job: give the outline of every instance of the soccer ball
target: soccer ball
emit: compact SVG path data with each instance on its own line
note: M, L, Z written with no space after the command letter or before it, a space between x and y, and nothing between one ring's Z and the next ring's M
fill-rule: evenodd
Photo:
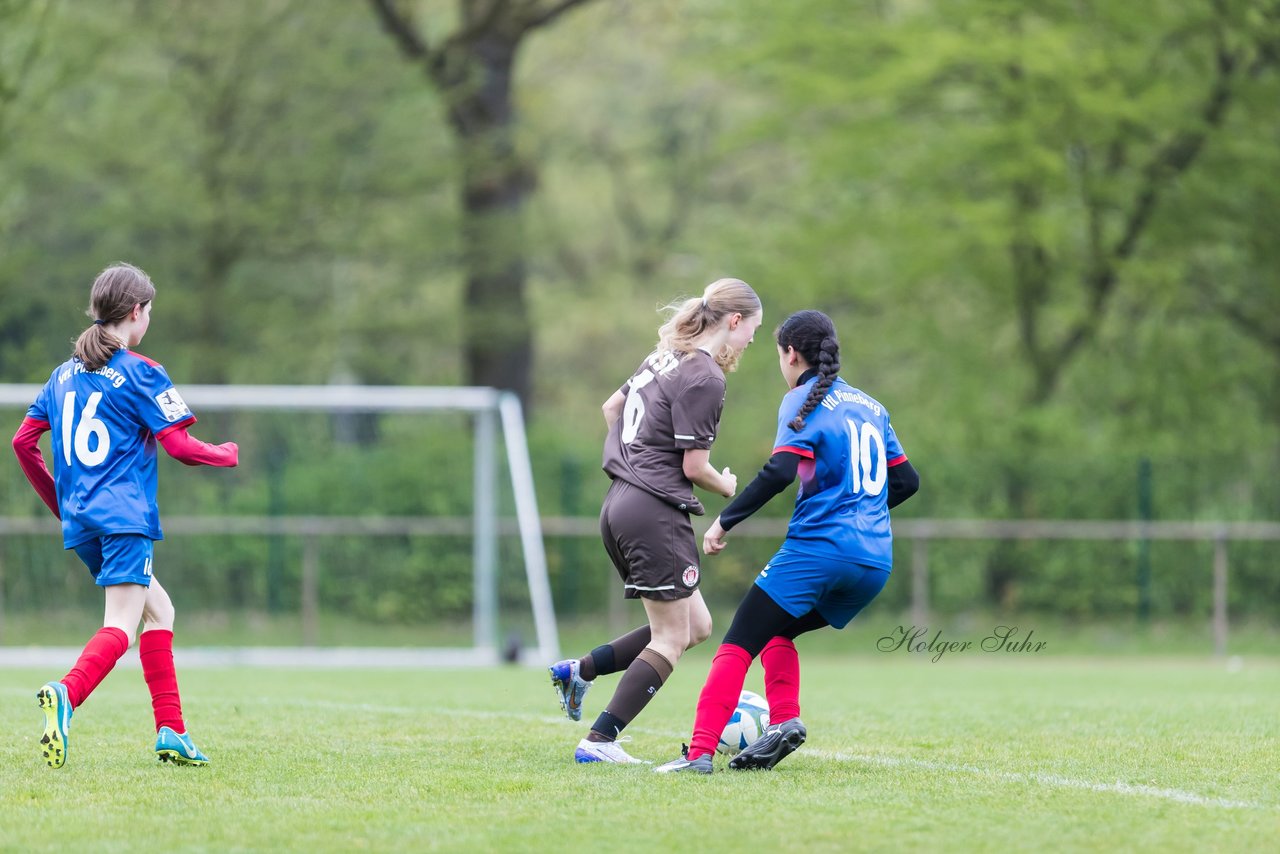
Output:
M751 691L742 691L738 704L720 738L716 751L725 755L735 755L757 739L769 724L769 708L764 698Z

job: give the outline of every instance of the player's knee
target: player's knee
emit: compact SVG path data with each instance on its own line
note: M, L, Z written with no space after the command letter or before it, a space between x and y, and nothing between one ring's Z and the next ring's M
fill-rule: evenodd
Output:
M176 612L171 602L165 602L160 604L148 606L147 610L144 616L145 621L153 627L172 630L175 622Z
M702 643L708 639L712 632L712 621L709 613L704 619L696 620L691 623L688 641L688 647L690 648Z
M648 647L666 658L674 664L679 658L687 647L687 635L671 632L661 632L655 631L652 636Z

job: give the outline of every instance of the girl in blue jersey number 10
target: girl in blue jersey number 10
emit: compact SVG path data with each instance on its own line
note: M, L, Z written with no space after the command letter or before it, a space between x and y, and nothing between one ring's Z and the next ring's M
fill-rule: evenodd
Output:
M153 573L153 542L162 538L156 502L158 442L170 456L188 465L236 466L239 458L237 444L209 445L190 436L186 430L196 421L161 365L132 351L147 332L155 289L147 274L135 267L123 263L104 270L93 283L89 314L95 321L76 341L73 357L56 368L30 408L12 443L28 481L61 522L65 549L74 549L106 594L104 627L93 636L70 671L59 681L47 683L36 695L47 719L40 750L50 768L62 767L67 757L70 718L132 644L140 623L139 656L151 696L157 733L155 750L160 760L199 766L208 762L185 731L172 652L174 606ZM51 476L37 444L41 434L50 430L54 472Z
M712 773L712 755L737 703L749 665L758 654L763 664L770 723L764 734L729 761L730 769L770 769L802 744L808 734L799 717L799 657L793 642L800 634L827 626L842 629L884 587L892 566L892 539L888 510L918 491L918 477L901 448L882 404L839 378L839 345L832 320L819 311L801 311L789 317L775 332L781 371L790 388L781 405L773 455L752 483L713 522L704 537L703 550L710 556L724 549L726 533L765 504L799 475L801 483L785 542L761 572L743 600L716 655L699 698L692 738L684 756L654 770L661 772Z

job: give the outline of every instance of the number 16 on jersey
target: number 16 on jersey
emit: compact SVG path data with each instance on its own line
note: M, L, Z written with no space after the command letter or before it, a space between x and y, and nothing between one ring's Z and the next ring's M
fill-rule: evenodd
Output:
M95 391L89 397L74 432L74 456L87 467L94 467L101 464L107 457L110 447L110 435L106 424L95 416L103 392ZM62 412L62 441L64 458L68 466L72 465L73 442L73 426L76 392L70 391L65 394ZM90 437L96 439L96 447L90 449Z

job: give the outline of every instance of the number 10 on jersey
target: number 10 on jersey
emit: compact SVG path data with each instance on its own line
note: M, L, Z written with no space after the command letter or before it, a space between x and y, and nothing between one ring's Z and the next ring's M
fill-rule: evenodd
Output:
M858 422L852 419L846 419L850 435L850 452L851 490L855 493L863 490L869 495L879 495L887 483L886 448L882 434L876 426L869 422Z

